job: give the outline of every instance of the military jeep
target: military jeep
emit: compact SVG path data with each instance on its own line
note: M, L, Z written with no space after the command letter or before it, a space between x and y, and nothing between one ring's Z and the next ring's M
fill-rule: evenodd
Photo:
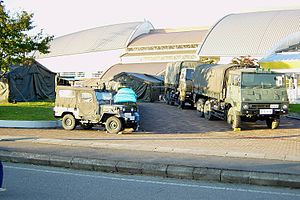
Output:
M105 129L110 133L117 133L127 128L133 128L135 131L138 127L139 119L139 114L137 111L137 106L131 104L125 105L113 104L113 96L111 92L104 91L96 89L84 87L58 86L56 93L56 98L54 110L54 116L57 118L62 118L62 127L66 130L71 130L75 129L78 124L84 129L90 129L94 126L99 125L105 126Z

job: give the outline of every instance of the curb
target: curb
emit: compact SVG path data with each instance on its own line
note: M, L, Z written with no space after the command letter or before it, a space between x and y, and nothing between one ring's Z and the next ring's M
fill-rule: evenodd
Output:
M0 120L0 127L5 128L38 128L36 129L43 128L57 128L61 127L61 122L60 120L52 121L32 121L14 120Z
M172 164L150 163L145 163L128 161L124 161L100 159L92 159L77 157L69 157L53 155L17 152L1 151L0 149L0 160L8 162L41 165L85 170L109 172L115 172L125 174L138 174L163 177L184 179L197 180L214 181L226 183L251 184L256 185L289 187L296 188L300 188L300 175L296 174L280 173L253 171L247 171L227 169L218 168L200 167L187 166Z
M298 120L300 120L300 115L296 115L290 114L285 117Z

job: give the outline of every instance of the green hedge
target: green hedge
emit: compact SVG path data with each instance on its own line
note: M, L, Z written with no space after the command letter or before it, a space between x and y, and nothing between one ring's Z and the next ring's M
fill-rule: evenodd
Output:
M289 107L289 112L296 113L300 114L300 104L290 104Z

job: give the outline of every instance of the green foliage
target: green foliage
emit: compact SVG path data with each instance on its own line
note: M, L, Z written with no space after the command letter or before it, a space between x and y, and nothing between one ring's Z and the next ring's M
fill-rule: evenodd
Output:
M9 103L0 103L0 120L51 120L55 120L52 109L54 106L54 102L19 102L15 104Z
M38 34L34 35L29 35L29 30L30 32L34 28L32 20L33 14L25 11L21 11L20 13L16 13L12 14L5 10L4 2L0 0L0 71L7 72L10 64L14 65L19 64L26 64L31 62L34 57L34 53L37 51L43 54L49 53L49 43L53 38L53 36L44 36L41 30Z
M289 104L289 112L293 113L297 113L300 114L300 104Z

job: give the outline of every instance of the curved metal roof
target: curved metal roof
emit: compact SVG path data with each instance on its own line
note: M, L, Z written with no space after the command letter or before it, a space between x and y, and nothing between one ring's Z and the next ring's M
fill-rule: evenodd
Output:
M103 74L101 77L102 80L108 80L110 79L117 74L118 74L122 72L126 72L139 73L153 75L157 75L164 71L166 67L167 63L159 62L157 63L142 63L122 64L118 64L114 65L111 67L105 72Z
M293 33L300 31L300 10L282 10L280 11L271 11L235 14L228 15L223 18L212 27L204 41L198 52L200 56L234 56L249 55L259 57L265 56L272 48L272 47L282 39Z
M134 47L155 46L167 45L188 44L194 44L194 43L198 44L202 43L203 40L208 31L209 30L192 30L194 31L190 31L170 32L162 32L164 31L159 32L153 31L146 35L142 35L131 42L131 43L128 47Z
M43 58L54 57L58 56L79 54L86 53L102 51L113 50L119 49L126 48L129 43L130 42L137 37L142 34L148 33L153 27L150 22L144 21L146 22L137 22L118 24L94 28L70 34L56 38L51 42L50 47L50 53L43 55L37 55L37 58Z

